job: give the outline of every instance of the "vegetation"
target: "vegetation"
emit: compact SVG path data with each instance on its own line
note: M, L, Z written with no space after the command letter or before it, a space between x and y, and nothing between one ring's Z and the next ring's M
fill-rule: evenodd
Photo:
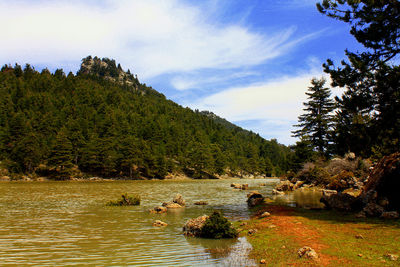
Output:
M0 162L13 174L32 174L48 176L58 179L68 179L80 170L85 175L134 179L143 178L164 178L168 173L184 172L195 178L211 177L217 174L266 174L279 175L287 171L289 167L290 149L280 144L275 140L268 141L253 133L242 129L209 112L200 112L181 107L153 89L139 82L136 76L124 71L114 60L89 57L82 60L82 66L77 75L70 73L66 76L60 68L52 74L45 68L40 74L29 65L22 69L19 65L3 67L0 72L0 151Z
M306 94L308 97L309 101L304 103L305 108L303 109L306 113L299 116L299 120L300 124L294 126L302 128L294 132L294 137L302 137L303 142L307 140L315 147L321 155L328 155L328 146L331 139L331 135L332 117L331 113L334 108L334 103L332 99L330 99L330 89L323 87L326 81L323 78L318 80L314 77L311 81L312 87L311 86Z
M319 11L328 16L347 23L351 26L350 32L365 49L363 52L352 52L345 50L349 61L342 61L340 67L336 67L332 60L328 59L324 66L324 71L330 75L334 87L339 86L347 89L342 96L336 98L338 109L336 113L334 129L334 144L335 152L342 155L350 151L365 157L373 156L380 157L400 150L400 67L397 62L393 60L400 53L400 33L399 29L400 13L400 2L396 0L380 1L363 0L359 1L350 0L332 1L325 0L317 6Z
M121 199L113 201L109 201L107 204L109 206L125 206L140 205L140 203L141 199L139 195L130 196L126 193L127 194L122 194Z
M220 212L216 211L213 214L208 217L201 229L201 233L200 236L206 238L212 238L216 239L225 238L232 238L237 237L238 234L237 231L228 220L228 219L223 216Z
M243 226L240 235L246 235L253 248L251 255L258 262L262 259L266 259L267 266L305 265L306 266L398 266L398 261L389 260L388 254L398 255L398 245L400 241L400 221L385 221L370 218L358 219L351 215L329 211L323 211L295 209L287 207L277 207L269 206L268 208L271 213L270 217L262 219L254 218L248 221L247 225ZM320 259L316 261L300 258L297 254L298 249L306 245L316 250ZM254 234L248 235L249 229L257 229Z

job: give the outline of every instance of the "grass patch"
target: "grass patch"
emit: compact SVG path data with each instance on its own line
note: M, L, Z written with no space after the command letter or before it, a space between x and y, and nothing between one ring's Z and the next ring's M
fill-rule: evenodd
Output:
M140 205L141 197L138 195L129 196L128 194L122 194L121 198L117 200L113 201L109 201L107 204L107 206L125 206Z
M400 255L400 221L375 219L371 218L361 219L354 218L354 214L349 214L326 211L305 210L299 209L281 212L277 209L274 213L274 207L266 206L261 209L269 209L272 215L267 218L251 218L246 225L241 224L240 235L245 236L253 248L250 256L258 262L262 259L266 259L266 266L285 266L289 265L312 266L400 266L400 260L392 261L384 255L391 254ZM312 246L321 257L320 261L315 261L299 258L296 251L303 246ZM292 229L284 229L289 227Z

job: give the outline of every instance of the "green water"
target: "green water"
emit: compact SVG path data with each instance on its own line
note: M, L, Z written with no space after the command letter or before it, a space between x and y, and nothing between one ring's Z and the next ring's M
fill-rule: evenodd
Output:
M231 182L249 183L249 190L255 189L267 196L271 196L271 190L278 180L234 180L147 181L83 182L0 182L0 263L6 265L63 266L67 265L118 266L124 265L147 266L255 266L254 262L246 257L251 248L245 238L229 240L212 240L183 237L182 227L188 219L219 210L232 220L247 219L250 213L246 204L246 191L233 190L230 186ZM176 210L171 210L166 214L151 214L147 210L172 199L177 193L182 194L187 203L187 208ZM125 207L114 207L104 206L107 201L119 198L124 192L141 195L142 201L141 206ZM156 228L151 225L157 219L167 222L169 226L162 228ZM207 201L209 206L197 206L192 203L202 200Z
M182 234L182 227L186 220L205 214L209 214L214 210L220 210L228 217L235 220L248 218L249 212L246 203L246 191L233 190L230 186L231 182L247 183L253 188L268 194L276 180L239 180L152 181L94 182L10 182L0 183L0 263L5 264L50 266L59 265L94 265L98 266L113 265L160 266L200 266L209 265L232 266L255 265L246 255L250 248L245 239L215 241L201 239L185 238ZM178 210L172 210L166 214L150 214L147 210L172 199L176 193L181 193L188 204L186 208ZM118 198L124 192L141 195L142 201L141 206L127 207L109 207L104 205L107 201ZM157 218L169 224L163 228L156 228L151 225ZM195 206L194 202L201 200L208 201L209 206ZM223 248L230 253L216 253L220 250L214 248ZM263 182L272 186L259 186Z

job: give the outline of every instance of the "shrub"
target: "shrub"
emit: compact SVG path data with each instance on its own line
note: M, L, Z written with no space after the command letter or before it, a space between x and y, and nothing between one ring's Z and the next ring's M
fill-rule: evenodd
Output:
M122 194L121 199L114 201L110 201L106 204L109 206L127 206L136 205L140 205L140 203L141 199L139 195L130 196L127 194Z
M205 221L205 222L201 229L201 232L200 236L206 238L212 238L216 239L223 238L234 238L238 236L238 232L237 231L231 224L220 212L216 211Z
M307 170L304 170L299 174L298 179L308 184L312 184L316 185L327 184L330 182L330 175L324 168L316 166Z

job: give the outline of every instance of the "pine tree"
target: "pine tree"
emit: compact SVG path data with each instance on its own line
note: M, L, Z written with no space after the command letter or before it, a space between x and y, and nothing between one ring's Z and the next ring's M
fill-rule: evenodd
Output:
M336 137L335 144L337 152L341 154L351 151L366 157L371 156L372 151L378 151L383 154L391 153L400 149L400 130L399 111L400 105L399 66L393 59L400 54L400 2L396 0L379 0L375 1L365 0L358 1L350 0L333 1L325 0L317 5L318 10L322 13L337 20L345 22L351 26L350 34L364 47L364 51L355 53L345 50L348 61L341 61L341 66L336 67L332 60L328 59L324 65L324 71L330 75L332 82L332 86L347 88L343 96L337 99L339 109L335 127Z
M53 147L51 150L50 155L48 159L48 165L56 167L58 174L57 180L58 179L62 180L68 178L70 174L73 166L73 147L71 142L68 138L66 134L66 129L62 129L57 133Z
M332 117L331 113L334 108L334 102L330 97L331 93L329 88L324 87L325 79L319 79L313 78L311 81L312 86L308 90L307 94L309 101L302 104L306 107L303 109L306 113L299 116L299 124L294 126L302 129L293 132L295 138L296 137L309 138L311 143L321 155L328 153L328 147L331 139L330 135L332 123Z

